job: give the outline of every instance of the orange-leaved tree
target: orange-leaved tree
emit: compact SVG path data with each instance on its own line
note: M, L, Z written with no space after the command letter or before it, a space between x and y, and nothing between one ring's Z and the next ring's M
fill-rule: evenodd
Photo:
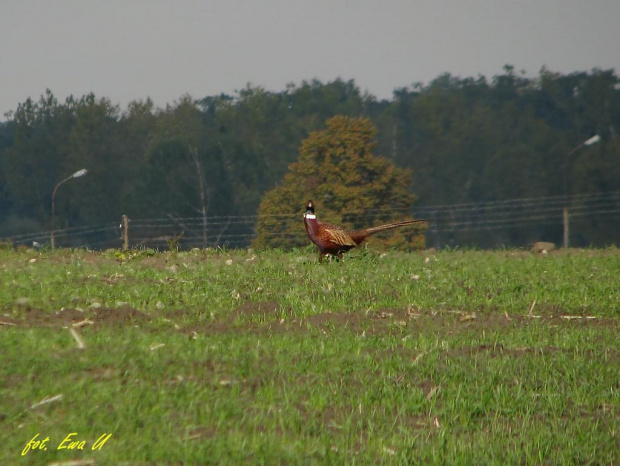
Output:
M297 162L290 165L281 185L265 194L258 209L257 236L254 245L258 247L270 247L287 248L310 244L304 229L302 216L306 201L310 199L315 201L318 217L321 221L338 225L346 229L358 229L411 218L411 206L416 197L407 190L412 178L412 171L397 167L384 157L374 155L376 129L368 118L353 118L342 116L336 116L326 120L326 129L311 133L301 144ZM419 225L391 231L371 237L370 243L402 248L424 248L425 241Z

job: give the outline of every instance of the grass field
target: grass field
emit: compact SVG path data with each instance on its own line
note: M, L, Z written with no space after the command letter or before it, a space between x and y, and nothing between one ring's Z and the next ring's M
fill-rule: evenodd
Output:
M83 460L90 464L620 464L620 249L560 251L540 256L521 251L396 253L353 252L341 263L319 264L312 248L291 252L220 251L100 253L81 251L0 251L0 464L44 464Z

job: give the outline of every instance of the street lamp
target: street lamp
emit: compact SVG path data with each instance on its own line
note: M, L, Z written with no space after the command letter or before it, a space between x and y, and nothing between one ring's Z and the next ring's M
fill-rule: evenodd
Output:
M583 147L592 145L598 143L601 139L600 135L596 134L578 145L569 152L565 157L563 172L563 192L564 196L563 219L563 247L568 249L569 243L569 217L568 206L567 177L567 171L569 158L578 150Z
M50 232L51 242L51 247L53 251L55 248L54 228L55 208L55 199L56 193L59 187L64 183L74 178L78 178L83 176L87 174L87 169L82 169L77 171L68 177L59 182L55 187L52 194L51 226Z

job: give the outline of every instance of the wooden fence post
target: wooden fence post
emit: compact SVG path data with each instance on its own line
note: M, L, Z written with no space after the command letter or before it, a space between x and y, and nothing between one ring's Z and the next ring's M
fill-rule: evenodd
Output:
M122 248L123 252L129 248L129 219L127 215L123 215L122 218L122 237L123 243Z
M568 207L565 205L563 208L563 246L565 249L569 247L569 214Z

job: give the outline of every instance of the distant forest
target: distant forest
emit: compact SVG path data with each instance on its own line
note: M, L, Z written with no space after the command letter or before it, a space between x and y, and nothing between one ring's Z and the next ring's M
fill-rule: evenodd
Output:
M200 217L203 205L208 216L254 216L264 193L281 183L289 165L297 159L300 142L313 131L323 129L327 118L338 115L369 118L377 128L376 155L386 155L395 165L413 170L411 191L416 197L413 210L441 206L509 200L620 192L620 80L613 70L596 69L564 75L544 69L532 79L506 65L502 74L492 77L462 78L443 73L427 85L417 84L395 90L390 100L381 100L360 90L353 80L323 83L316 80L288 85L284 91L272 92L251 85L233 94L197 98L185 95L163 108L156 108L151 100L130 102L123 110L108 98L91 94L59 101L49 89L41 98L25 100L0 123L0 237L49 229L51 214L51 194L57 183L77 170L87 168L87 177L64 184L55 202L58 228L118 221L124 213L131 218ZM578 246L620 244L620 199L606 209L612 214L594 218L573 227L573 243ZM540 227L501 231L501 244L522 246L529 241L546 240L561 243L562 225L541 223ZM456 230L444 244L488 247L484 230L468 232ZM597 134L602 139L595 145L579 147L586 140Z

